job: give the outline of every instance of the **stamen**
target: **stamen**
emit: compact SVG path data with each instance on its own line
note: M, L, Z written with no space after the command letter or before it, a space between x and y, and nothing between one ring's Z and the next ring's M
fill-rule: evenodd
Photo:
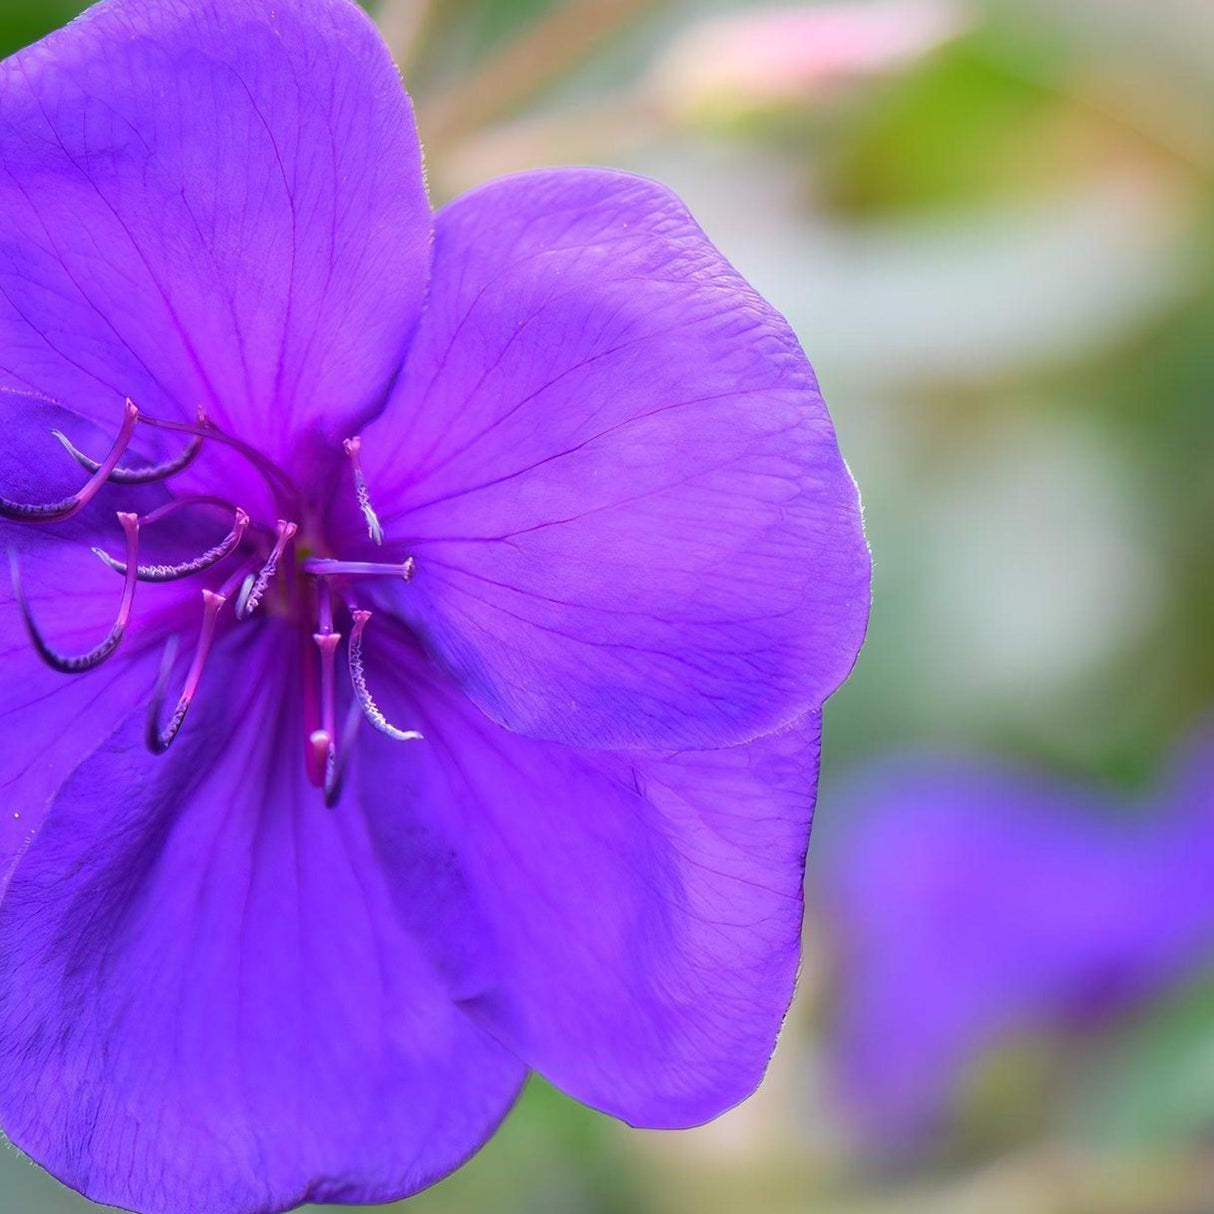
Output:
M129 444L140 416L138 409L130 399L125 402L122 424L111 450L88 481L76 494L56 502L42 505L16 502L0 496L0 517L27 522L50 522L63 521L73 516L93 499L109 478Z
M211 505L233 514L239 508L228 499L213 495L194 494L177 497L140 518L141 526L148 526L160 521L183 509L198 505Z
M325 803L328 808L334 808L339 802L343 788L345 776L348 765L348 757L352 752L358 729L363 717L361 705L356 699L350 704L339 745L328 750L326 757L324 788Z
M295 535L298 529L295 523L279 519L276 525L276 540L272 551L258 573L253 577L246 579L236 606L236 617L241 620L248 618L257 608L270 582L277 570L278 564L287 545Z
M366 522L369 536L376 545L382 545L384 536L383 529L370 500L369 491L361 465L361 435L343 441L343 448L351 461L357 498L360 510Z
M201 435L195 435L178 455L159 464L144 468L113 467L107 479L112 483L129 484L145 484L165 480L187 468L196 459L204 442ZM58 429L50 431L73 458L88 471L97 473L103 465L82 452ZM201 427L207 423L204 411L200 408L198 412L198 422Z
M138 566L137 579L144 582L165 583L189 577L213 567L237 548L250 522L247 512L237 507L233 527L223 539L200 555L184 563ZM108 567L124 575L128 565L115 559L98 546L91 549ZM145 524L153 515L142 520Z
M398 563L385 563L346 561L324 558L308 558L302 563L303 571L322 577L339 575L352 576L398 576L407 581L411 580L415 572L415 559L411 556Z
M367 686L362 651L362 634L372 612L355 608L352 613L354 622L348 649L349 672L354 691L363 714L374 727L388 736L400 741L423 740L423 735L417 731L403 731L390 724L375 703Z
M124 512L117 514L126 538L126 575L117 616L105 638L91 650L81 655L64 655L51 648L43 637L34 620L22 588L19 565L15 552L10 551L11 574L15 595L32 643L42 659L53 669L66 674L82 673L98 666L114 653L122 639L130 616L136 584L139 523L136 514Z
M193 435L218 442L238 452L255 468L260 472L274 494L283 492L292 503L298 505L302 500L302 494L294 479L257 449L220 429L210 422L187 423L169 419L152 418L145 415L142 419L148 426Z
M181 693L169 721L162 727L159 722L165 689L176 652L176 638L167 645L149 710L146 739L148 747L153 753L162 754L169 748L181 728L198 688L206 659L213 640L218 613L227 600L223 595L210 590L202 590L204 609L197 646Z

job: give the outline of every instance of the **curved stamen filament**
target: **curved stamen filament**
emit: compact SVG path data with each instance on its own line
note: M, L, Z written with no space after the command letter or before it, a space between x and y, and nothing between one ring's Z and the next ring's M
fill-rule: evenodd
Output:
M241 508L236 508L234 524L231 530L216 544L191 560L177 564L166 564L138 566L136 576L139 581L154 583L165 583L189 577L213 567L233 552L239 545L250 522L249 516ZM119 573L126 574L128 567L126 563L118 561L98 546L91 550L109 567ZM153 516L149 516L141 521L145 523Z
M423 740L423 735L417 731L402 731L389 723L376 704L367 685L362 650L362 637L366 624L372 613L366 610L356 609L352 612L354 622L348 649L348 661L351 680L358 703L364 716L376 729L390 737L400 741Z
M367 526L370 539L377 545L382 545L384 536L382 526L371 502L368 488L361 464L361 435L343 441L343 447L351 462L358 504Z
M211 505L233 514L238 508L230 500L213 495L196 494L177 497L140 518L141 526L148 526L158 522L185 508L200 505Z
M89 480L78 492L57 502L46 504L32 504L16 502L0 496L0 516L16 521L39 522L63 521L73 516L93 499L108 480L128 446L140 417L138 408L129 398L125 403L121 427L110 451Z
M349 576L398 576L407 581L411 580L415 571L415 559L410 556L400 563L388 563L345 561L326 558L307 558L302 565L304 571L323 577L340 575Z
M236 605L236 614L238 619L246 619L255 611L278 567L279 562L287 545L293 538L298 530L297 524L279 519L276 525L276 540L270 555L255 576L246 580Z
M14 592L32 643L40 656L51 668L66 674L78 674L95 668L115 652L122 639L130 617L136 585L139 523L134 513L119 513L118 517L126 537L126 573L121 600L115 620L106 636L94 648L81 655L64 655L55 650L46 642L34 620L22 588L18 561L15 553L10 553L11 569Z
M203 445L202 435L194 435L179 454L161 463L144 468L130 468L115 466L109 471L108 480L113 483L126 484L145 484L165 480L187 468L195 460ZM103 463L94 460L75 447L63 432L56 429L51 432L72 458L89 472L98 473ZM204 410L198 409L198 424L203 427L206 422Z
M161 727L160 717L166 685L176 651L175 638L167 646L149 711L146 740L148 747L153 753L162 754L169 748L181 728L198 688L206 660L213 641L218 613L226 601L225 595L209 590L202 590L204 608L198 641L185 681L174 710L167 723Z
M283 492L293 504L297 504L303 499L298 485L283 469L252 446L220 429L210 422L190 423L144 416L143 421L150 426L213 440L226 446L239 453L256 469L260 472L273 493Z

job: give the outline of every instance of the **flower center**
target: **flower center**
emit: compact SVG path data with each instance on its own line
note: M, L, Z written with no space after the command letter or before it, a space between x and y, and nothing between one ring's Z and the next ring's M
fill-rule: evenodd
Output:
M42 526L68 520L89 506L104 487L164 484L203 458L209 445L227 448L241 457L262 478L283 515L271 523L223 496L195 494L176 496L149 513L117 512L125 543L120 557L96 546L92 552L123 581L116 616L105 637L84 653L64 654L52 645L38 628L23 589L16 553L9 553L14 590L32 644L52 669L74 675L91 670L113 656L124 640L139 583L196 582L201 593L201 615L192 654L172 710L165 716L166 693L176 664L179 637L170 634L148 712L147 743L153 754L166 753L180 731L199 690L208 656L220 631L248 621L260 611L286 615L307 628L314 643L313 661L305 672L303 714L305 763L309 777L333 806L340 796L347 759L362 722L399 741L420 740L418 731L398 729L383 716L368 687L363 635L372 613L357 600L360 580L377 577L412 578L413 558L398 562L366 562L316 555L318 546L301 532L305 499L293 477L259 451L213 425L201 411L193 423L150 418L128 399L111 450L99 461L82 452L62 431L52 431L68 455L91 476L74 495L50 503L26 503L0 497L0 518ZM152 529L170 529L197 511L206 507L228 516L228 532L202 551L177 561L139 563L141 536ZM122 461L139 426L179 432L186 438L180 453L155 465L125 466ZM361 465L361 439L357 435L342 444L352 470L355 495L371 541L382 545L384 536ZM340 725L338 659L343 647L351 693Z

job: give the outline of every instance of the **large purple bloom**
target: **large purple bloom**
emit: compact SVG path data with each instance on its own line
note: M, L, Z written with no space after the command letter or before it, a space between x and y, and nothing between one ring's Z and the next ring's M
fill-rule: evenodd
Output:
M791 992L798 957L802 873L816 773L819 707L852 666L866 622L869 569L856 498L811 370L787 325L732 270L667 190L624 174L569 169L500 180L430 215L409 103L374 28L348 0L106 0L70 27L0 65L0 506L16 591L4 601L0 853L0 1125L18 1146L90 1197L159 1214L237 1214L317 1200L380 1201L416 1191L482 1144L533 1067L574 1096L641 1126L689 1126L740 1100L758 1083Z
M1199 962L1214 959L1214 884L1209 877L1214 838L1214 737L1192 745L1164 789L1143 807L1117 806L1093 790L977 759L916 756L887 761L839 792L841 831L826 852L817 887L840 948L840 983L833 1047L843 1092L861 1128L887 1148L915 1148L946 1121L964 1071L989 1047L1019 1033L1082 1027L1128 1008Z

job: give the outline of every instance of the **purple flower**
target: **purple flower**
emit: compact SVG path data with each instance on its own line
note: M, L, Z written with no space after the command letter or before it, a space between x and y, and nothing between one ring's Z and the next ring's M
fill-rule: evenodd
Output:
M988 1047L1018 1033L1091 1025L1140 1001L1214 951L1214 886L1208 875L1214 839L1214 738L1196 744L1162 792L1133 813L1088 789L975 759L912 757L889 761L856 780L839 798L838 819L848 821L817 876L827 918L836 931L841 963L832 1047L843 1093L861 1129L887 1146L914 1147L946 1120L963 1072Z
M384 1201L415 1191L459 1164L492 1133L532 1067L577 1098L641 1126L687 1126L744 1098L760 1079L794 982L821 704L853 664L866 621L870 567L854 491L811 370L787 324L732 271L669 191L621 173L564 169L499 180L430 215L410 107L382 42L348 0L109 0L0 68L0 511L16 574L3 625L3 810L0 836L0 1124L16 1145L89 1197L158 1214L279 1210L304 1201Z

